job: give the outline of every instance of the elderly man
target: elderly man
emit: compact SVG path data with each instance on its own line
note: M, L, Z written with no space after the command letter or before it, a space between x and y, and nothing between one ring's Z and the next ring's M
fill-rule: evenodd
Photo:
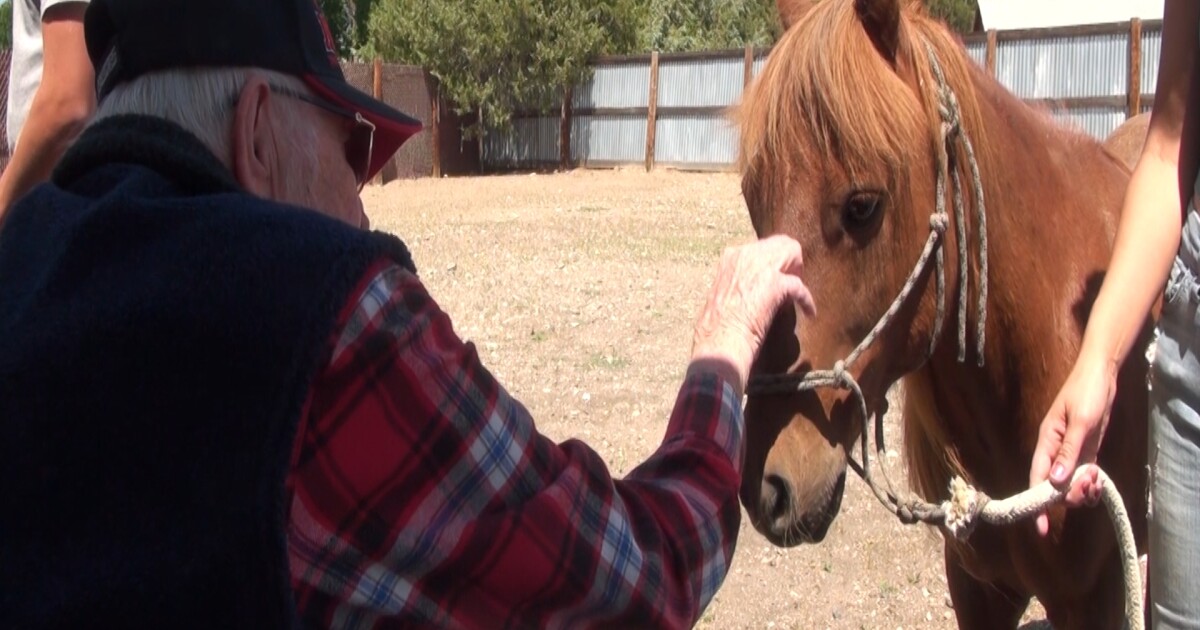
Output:
M419 124L346 84L315 0L93 0L85 20L88 49L97 74L98 114L46 183L15 206L0 241L0 410L0 627L242 628L311 627L688 627L696 621L728 571L740 517L737 495L743 451L741 393L766 328L778 308L814 308L798 273L800 248L788 238L772 238L726 251L695 331L693 355L659 449L625 478L613 479L596 453L578 440L557 444L540 435L526 410L496 382L422 285L401 240L369 230L357 192Z

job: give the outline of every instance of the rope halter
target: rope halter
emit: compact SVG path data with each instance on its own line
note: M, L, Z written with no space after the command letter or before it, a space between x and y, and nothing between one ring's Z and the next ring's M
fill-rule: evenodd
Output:
M980 288L977 312L976 351L978 364L983 366L986 319L987 275L986 217L982 183L972 144L963 126L957 97L947 82L932 47L926 42L926 48L937 84L935 93L940 117L935 208L929 219L929 234L922 251L899 293L871 330L845 359L836 361L832 369L795 373L752 375L747 387L747 396L781 395L827 388L850 391L863 425L861 439L861 465L849 455L848 464L869 486L877 499L903 522L942 523L946 514L941 506L924 502L914 498L900 498L884 468L883 473L886 489L878 484L871 472L867 438L872 421L860 386L849 370L889 325L912 294L918 280L926 271L932 260L936 266L937 306L934 327L924 362L932 356L942 332L945 316L945 281L944 236L950 221L946 206L946 180L950 179L956 222L959 259L958 360L965 363L969 280L967 265L969 247L965 232L966 207L958 164L960 143L971 175L976 213L980 227ZM874 418L876 450L879 455L884 451L883 423L878 415Z

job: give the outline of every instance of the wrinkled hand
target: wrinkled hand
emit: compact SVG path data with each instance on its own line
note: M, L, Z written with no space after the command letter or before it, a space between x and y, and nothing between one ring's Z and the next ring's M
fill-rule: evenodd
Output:
M692 365L724 365L733 370L731 377L740 391L744 391L750 370L778 308L789 303L796 303L808 317L815 316L815 305L811 294L799 276L803 264L800 244L788 236L772 236L749 244L726 249L719 263L716 277L703 310L696 325L692 353Z
M1099 501L1102 489L1094 466L1072 483L1071 481L1077 466L1094 463L1108 423L1116 389L1115 372L1098 362L1081 361L1076 364L1041 424L1038 441L1031 464L1030 479L1031 487L1048 479L1058 489L1067 491L1065 499L1068 506L1094 505ZM1036 523L1039 535L1046 536L1050 527L1046 513L1038 514Z

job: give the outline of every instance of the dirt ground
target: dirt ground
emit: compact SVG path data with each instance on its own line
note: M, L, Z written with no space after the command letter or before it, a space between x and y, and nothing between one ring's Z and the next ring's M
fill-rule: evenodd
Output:
M398 234L412 249L420 274L463 338L475 342L486 365L531 411L541 431L557 441L579 437L601 454L617 476L629 471L657 447L686 364L693 326L722 248L753 238L736 175L630 170L399 181L366 188L363 197L374 227ZM945 582L940 539L932 529L900 525L880 506L861 480L850 476L839 516L822 544L783 549L773 547L750 526L745 516L731 572L697 628L955 628ZM903 480L897 417L886 418L893 480ZM1048 627L1036 602L1025 615L1026 629Z

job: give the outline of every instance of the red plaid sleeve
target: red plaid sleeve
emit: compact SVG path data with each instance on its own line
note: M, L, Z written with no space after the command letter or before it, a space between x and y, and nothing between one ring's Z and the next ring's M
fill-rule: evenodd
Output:
M527 410L501 387L481 363L473 345L458 339L449 320L413 274L383 262L371 270L338 323L330 361L313 385L290 476L288 549L293 584L301 614L313 625L344 628L421 626L492 628L605 626L671 628L691 627L714 595L728 570L740 520L738 497L743 447L741 407L731 387L714 375L695 374L683 383L659 450L623 479L613 479L601 458L583 442L572 440L557 444L539 434Z

